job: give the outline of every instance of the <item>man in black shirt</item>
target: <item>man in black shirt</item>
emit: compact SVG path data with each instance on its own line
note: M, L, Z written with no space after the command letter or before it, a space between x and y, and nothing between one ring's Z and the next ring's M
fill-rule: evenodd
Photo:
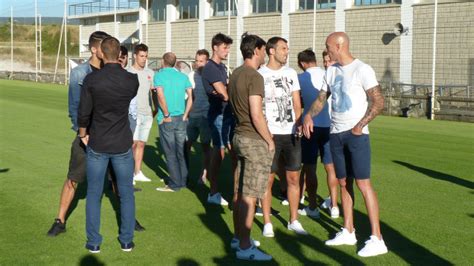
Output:
M88 184L86 206L86 221L87 241L86 248L93 253L100 252L100 245L102 241L102 237L99 232L100 228L100 212L101 206L100 201L103 191L104 178L108 163L111 162L116 176L120 196L121 222L119 240L123 251L131 251L134 246L133 239L133 232L135 224L135 202L132 182L134 167L133 155L131 149L133 141L128 120L128 109L131 99L136 95L139 84L137 75L128 72L122 68L118 61L118 56L120 52L120 43L114 37L108 37L102 41L101 46L105 66L101 69L88 75L85 79L81 95L78 115L79 137L87 147L87 178Z

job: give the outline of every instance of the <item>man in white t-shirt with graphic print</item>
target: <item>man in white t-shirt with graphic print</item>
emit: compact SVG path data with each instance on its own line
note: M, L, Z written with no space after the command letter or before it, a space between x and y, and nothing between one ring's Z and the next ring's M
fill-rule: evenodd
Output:
M269 58L268 64L259 68L259 73L263 76L265 85L265 96L264 100L265 108L265 113L269 129L273 137L275 144L275 153L272 164L268 187L264 198L262 201L262 206L264 218L264 224L263 235L266 237L274 237L273 227L270 218L272 194L271 192L274 176L278 169L278 163L281 153L284 157L287 182L288 187L287 190L289 205L290 217L287 228L299 234L307 234L298 220L298 207L300 198L299 183L299 172L301 168L301 128L300 123L301 111L300 88L297 73L295 70L285 66L288 58L288 45L286 39L279 37L273 37L268 40L266 47L266 51Z
M339 245L355 245L357 241L353 221L353 206L354 200L353 183L354 179L363 196L371 226L371 235L369 240L365 242L365 246L357 254L362 257L377 256L388 252L380 231L378 199L370 181L370 148L368 124L383 110L384 100L373 69L368 65L353 57L349 50L349 38L344 32L335 32L328 36L326 42L326 49L331 59L337 63L328 68L321 92L304 118L304 136L309 136L313 128L313 122L312 117L316 116L323 108L330 92L332 96L330 136L331 151L338 181L341 188L341 196L344 218L344 227L333 239L326 241L326 245L334 246Z

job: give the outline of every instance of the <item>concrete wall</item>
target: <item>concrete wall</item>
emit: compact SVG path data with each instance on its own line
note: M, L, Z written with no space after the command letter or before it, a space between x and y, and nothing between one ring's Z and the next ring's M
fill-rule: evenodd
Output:
M198 20L179 20L171 23L171 36L172 34L171 43L171 51L175 53L178 58L194 57L195 52L198 47Z
M289 46L290 50L289 61L291 67L299 71L297 64L297 53L308 48L312 48L313 40L313 11L308 11L306 12L298 12L290 14L290 35ZM316 15L316 37L315 46L312 51L315 51L318 63L322 68L322 52L325 48L325 40L328 35L329 34L334 31L334 10L326 10L322 11L318 11Z
M374 68L378 80L399 80L400 44L400 38L395 36L392 32L394 24L400 22L400 5L382 5L375 7L355 7L350 9L346 9L346 31L350 39L350 49L354 57L358 58Z
M149 24L149 30L148 28L149 34L148 42L147 44L149 48L149 57L161 57L166 51L166 42L165 38L166 38L165 22L154 22Z
M438 5L437 51L436 70L436 84L455 85L474 85L474 1L462 3L442 3ZM413 74L413 83L431 84L432 76L433 31L434 7L432 4L423 4L421 5L414 5L413 51Z
M244 17L244 32L247 31L253 34L257 34L266 41L270 38L274 36L281 36L281 15L276 13L271 13L267 14L255 14L250 16Z
M136 37L138 37L138 33L136 33L138 31L136 22L121 22L120 25L119 31L119 35L120 39L126 39L133 35L135 32Z

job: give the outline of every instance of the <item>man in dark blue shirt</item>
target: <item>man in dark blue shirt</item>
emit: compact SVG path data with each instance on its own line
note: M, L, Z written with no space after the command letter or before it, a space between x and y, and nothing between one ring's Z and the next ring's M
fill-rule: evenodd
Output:
M137 93L139 85L138 77L122 68L118 61L118 57L120 50L120 44L118 40L112 37L106 37L101 44L101 48L105 65L101 70L92 73L85 78L78 113L79 137L87 148L87 179L88 183L86 203L86 225L87 239L86 248L93 253L99 253L102 237L99 232L100 228L100 214L105 172L110 161L116 176L120 198L120 205L121 221L119 239L123 251L131 251L134 246L133 239L135 220L135 202L132 183L134 167L134 162L131 148L133 143L128 117L128 110L130 102Z
M237 162L236 158L231 149L232 138L235 125L234 116L233 118L231 107L228 103L229 99L227 89L228 80L227 67L221 62L227 59L233 40L228 36L218 32L212 39L211 43L213 54L211 58L205 66L202 73L202 78L204 87L208 95L210 107L208 113L209 125L211 129L211 135L213 144L213 148L209 172L210 192L207 199L208 203L227 206L228 202L218 193L217 177L220 167L225 155L225 147L231 152L233 174L235 170Z

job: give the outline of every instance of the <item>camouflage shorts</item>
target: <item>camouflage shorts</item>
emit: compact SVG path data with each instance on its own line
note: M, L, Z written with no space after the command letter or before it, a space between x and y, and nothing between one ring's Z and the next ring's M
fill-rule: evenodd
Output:
M238 163L236 173L236 177L234 181L234 193L240 193L244 196L259 198L263 198L268 185L269 176L273 157L274 156L273 152L269 152L267 143L261 139L249 138L236 133L233 140L233 146L238 158Z

